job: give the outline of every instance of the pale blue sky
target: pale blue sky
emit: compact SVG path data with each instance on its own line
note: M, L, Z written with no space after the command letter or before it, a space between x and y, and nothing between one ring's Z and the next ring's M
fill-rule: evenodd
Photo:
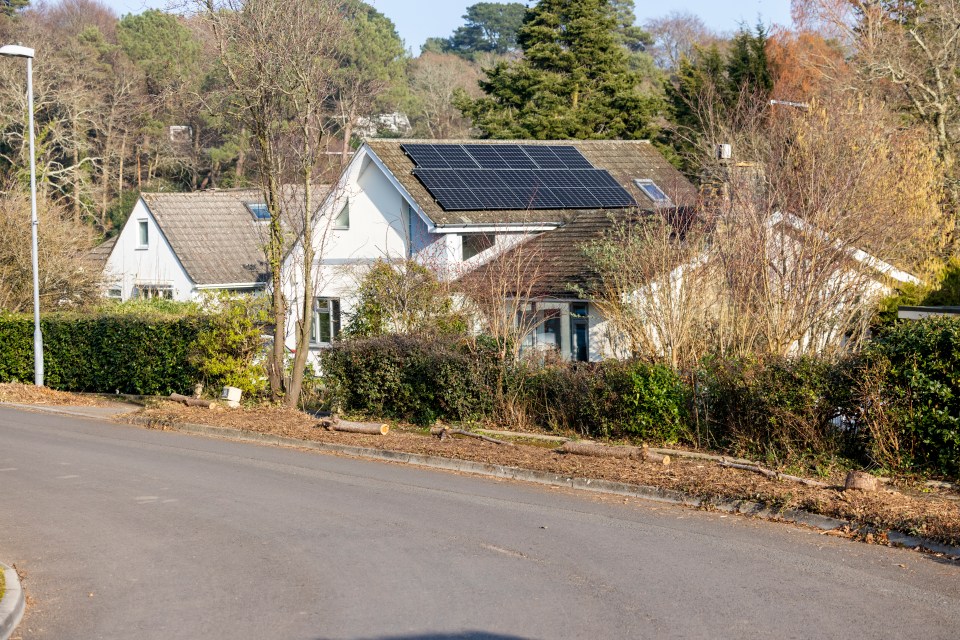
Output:
M688 11L700 16L712 29L719 31L734 31L743 21L753 26L759 17L767 24L773 23L790 25L790 0L669 0L658 2L646 0L636 0L636 11L639 22L677 10ZM393 20L406 44L416 55L426 38L433 36L445 37L462 24L462 16L466 8L479 0L368 0L378 9ZM170 0L103 0L118 13L138 13L147 8L163 8L171 5Z

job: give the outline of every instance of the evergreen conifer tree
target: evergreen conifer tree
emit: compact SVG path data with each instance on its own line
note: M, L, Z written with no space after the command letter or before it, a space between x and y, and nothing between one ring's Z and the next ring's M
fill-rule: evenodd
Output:
M480 86L487 95L474 101L459 94L456 104L474 123L485 138L584 139L644 138L653 134L652 119L660 103L655 96L645 95L639 89L640 79L629 67L627 49L623 46L615 9L610 0L542 0L528 12L518 35L518 42L524 54L522 61L501 63L488 71Z

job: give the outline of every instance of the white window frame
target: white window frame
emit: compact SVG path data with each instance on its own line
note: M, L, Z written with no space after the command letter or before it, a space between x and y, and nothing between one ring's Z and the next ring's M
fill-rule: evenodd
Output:
M469 233L461 235L461 260L465 262L485 253L497 245L497 241L496 234L492 233ZM489 245L484 247L469 257L465 256L468 239L475 239L483 238L489 241Z
M267 204L256 202L248 202L244 204L257 223L269 223L272 217L272 215ZM262 207L267 213L267 217L263 218L259 217L256 210Z
M672 201L665 191L651 179L635 179L634 182L643 194L658 207L667 207L672 206ZM644 188L646 186L651 186L664 196L661 198L657 198L652 195Z
M350 230L350 202L348 197L333 222L333 230ZM345 224L341 224L341 219L346 214L346 220Z
M149 248L149 221L146 219L138 219L137 243L136 250L144 250Z
M310 337L310 344L315 347L328 346L339 336L341 329L341 320L342 312L339 298L321 297L315 297L314 301ZM322 340L323 336L320 330L321 324L321 311L327 316L327 341Z
M174 295L173 286L169 284L163 284L144 283L134 285L131 296L135 299L159 299L174 300Z

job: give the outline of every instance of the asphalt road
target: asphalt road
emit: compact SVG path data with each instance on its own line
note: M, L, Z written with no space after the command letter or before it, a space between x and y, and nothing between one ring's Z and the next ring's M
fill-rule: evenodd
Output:
M798 528L620 498L611 498L292 450L221 441L59 416L0 409L0 558L26 572L25 586L33 603L19 631L23 638L204 638L362 639L669 638L960 638L960 567L917 553L854 543Z

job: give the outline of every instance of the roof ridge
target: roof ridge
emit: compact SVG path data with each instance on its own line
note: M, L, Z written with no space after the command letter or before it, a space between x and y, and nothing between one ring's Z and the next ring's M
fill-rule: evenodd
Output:
M447 139L390 138L365 138L364 142L374 142L388 144L404 144L408 143L423 144L530 144L537 145L557 143L596 144L606 143L651 144L649 139L624 140L620 139L557 139L543 140L521 139L469 139L465 138Z

